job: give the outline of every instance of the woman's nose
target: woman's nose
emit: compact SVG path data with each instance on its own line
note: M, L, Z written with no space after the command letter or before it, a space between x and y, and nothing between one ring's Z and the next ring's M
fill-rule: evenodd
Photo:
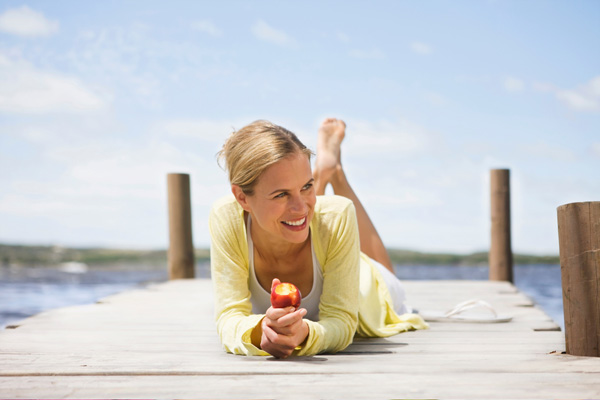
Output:
M302 213L306 211L307 207L306 203L302 195L296 195L295 196L291 196L291 200L290 209L295 212Z

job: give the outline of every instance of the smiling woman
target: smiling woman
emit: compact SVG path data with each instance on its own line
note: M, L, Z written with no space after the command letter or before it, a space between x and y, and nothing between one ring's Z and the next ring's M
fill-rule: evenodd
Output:
M314 178L310 164L311 152L290 131L266 121L257 121L232 134L219 154L228 171L233 195L215 202L210 217L211 251L211 268L216 300L217 329L225 349L235 354L289 356L341 351L351 343L355 334L366 336L388 336L411 329L422 329L428 327L419 315L408 313L401 284L391 272L392 266L384 246L366 212L347 181L340 160L340 147L345 134L345 122L327 118L320 127L316 167ZM302 293L302 308L273 308L269 301L271 288L282 281L293 283ZM337 196L323 196L327 184L331 184Z
M249 196L237 185L232 186L234 195L244 210L253 216L253 237L258 237L270 243L261 246L255 242L256 247L277 249L282 243L305 243L308 235L308 223L312 218L316 198L310 165L306 156L300 153L296 153L285 158L264 171L254 189L254 195Z

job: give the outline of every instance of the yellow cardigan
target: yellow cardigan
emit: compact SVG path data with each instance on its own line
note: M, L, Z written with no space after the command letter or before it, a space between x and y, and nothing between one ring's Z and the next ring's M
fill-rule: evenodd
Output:
M360 252L358 228L354 206L350 200L339 196L318 196L310 227L314 250L323 272L323 289L319 306L319 321L306 320L309 327L309 336L295 355L311 355L342 350L351 344L355 335L371 337L386 337L411 329L425 329L427 325L420 316L413 314L397 315L393 309L391 296L380 273L368 257ZM211 272L215 295L215 309L218 334L226 351L236 354L251 355L269 355L251 343L251 332L265 315L253 314L250 300L248 243L246 233L243 210L232 195L215 202L210 214L209 225L211 237Z

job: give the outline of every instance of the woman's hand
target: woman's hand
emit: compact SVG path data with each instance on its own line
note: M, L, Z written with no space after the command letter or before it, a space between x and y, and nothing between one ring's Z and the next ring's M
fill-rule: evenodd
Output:
M265 351L278 358L285 358L292 354L296 347L303 343L309 332L308 324L303 319L307 312L303 307L295 311L293 307L281 308L276 308L270 307L267 311L261 323L262 331L260 347Z
M308 324L302 318L307 314L307 310L303 308L295 309L294 307L280 308L269 307L259 326L253 332L252 342L257 346L259 339L261 349L278 358L286 358L301 344L305 341L309 332ZM271 291L277 285L282 282L276 278L272 280Z
M292 354L296 347L303 343L307 336L309 331L308 324L302 319L307 313L306 309L301 308L295 311L293 307L283 308L276 308L270 307L267 312L261 323L262 327L261 348L270 354L278 358L285 358Z

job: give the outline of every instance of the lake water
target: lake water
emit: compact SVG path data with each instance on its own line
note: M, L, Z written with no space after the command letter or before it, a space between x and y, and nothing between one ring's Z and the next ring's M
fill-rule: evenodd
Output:
M167 279L166 268L157 267L151 268L133 265L87 268L83 265L64 265L60 268L50 267L0 267L0 329L27 317L49 309L68 306L93 303L103 297L154 282L161 282ZM564 330L560 269L559 265L519 265L514 268L515 285L523 292L530 297ZM396 273L401 279L412 280L458 279L481 280L488 280L488 270L486 266L479 267L443 266L396 266ZM209 268L207 263L199 263L196 269L196 277L209 277Z

